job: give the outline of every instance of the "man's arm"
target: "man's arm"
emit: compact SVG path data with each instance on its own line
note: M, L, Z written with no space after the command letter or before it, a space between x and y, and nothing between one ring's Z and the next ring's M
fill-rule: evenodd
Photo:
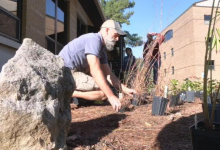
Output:
M133 93L137 93L132 89L127 88L124 84L122 84L118 78L113 74L108 64L101 64L101 69L102 69L105 76L111 85L115 87L119 90L122 91L127 94L131 96L133 96Z
M89 55L88 53L87 58L90 69L90 72L92 76L97 84L107 97L112 106L114 110L119 111L121 107L121 104L119 100L114 94L108 85L106 80L105 76L104 76L100 66L100 62L98 57L94 55Z

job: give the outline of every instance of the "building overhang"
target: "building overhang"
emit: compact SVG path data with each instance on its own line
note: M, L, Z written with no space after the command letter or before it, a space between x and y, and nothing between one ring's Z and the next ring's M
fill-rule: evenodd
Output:
M95 27L101 27L102 23L106 20L106 16L104 14L103 10L99 1L100 0L78 0L80 4Z
M213 0L204 0L194 3L194 6L209 7L212 7L213 3ZM218 1L215 1L214 7L218 7L217 4L218 6Z

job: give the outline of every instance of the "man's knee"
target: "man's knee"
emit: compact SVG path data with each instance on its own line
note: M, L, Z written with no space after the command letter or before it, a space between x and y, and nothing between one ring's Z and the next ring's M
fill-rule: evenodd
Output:
M82 72L72 72L72 75L74 79L76 86L76 90L83 91L89 91L96 90L100 89L93 78L93 77Z

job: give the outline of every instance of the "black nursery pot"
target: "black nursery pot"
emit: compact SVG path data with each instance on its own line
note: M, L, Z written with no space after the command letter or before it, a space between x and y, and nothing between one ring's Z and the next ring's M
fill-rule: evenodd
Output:
M194 95L196 98L200 98L200 91L195 91Z
M159 97L155 96L153 98L152 111L152 115L160 115L160 116L164 115L166 110L167 106L169 100L163 97Z
M195 99L194 94L196 92L193 91L186 91L186 101L189 102L194 102L194 97Z
M136 106L140 105L140 101L141 95L139 94L133 94L132 105Z
M180 96L178 95L172 95L170 100L170 104L169 107L173 107L178 105Z
M217 103L215 107L215 111L214 114L215 112L214 118L214 122L220 123L220 105L218 104ZM208 108L209 114L210 120L211 118L212 111L213 105L214 104L208 104ZM219 150L220 150L220 149L219 148Z
M198 122L197 125L198 129L195 129L195 125L191 126L189 129L191 137L192 144L193 148L193 150L220 150L220 124L218 123L214 123L215 129L212 131L205 130L204 126L205 128L204 122Z

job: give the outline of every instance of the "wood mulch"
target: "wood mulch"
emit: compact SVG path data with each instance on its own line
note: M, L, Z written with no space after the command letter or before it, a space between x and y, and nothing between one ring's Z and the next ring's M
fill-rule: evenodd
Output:
M198 98L192 103L185 103L181 105L174 108L168 108L165 116L151 116L152 107L152 103L145 104L140 106L138 106L131 110L128 110L122 113L115 113L110 105L95 105L87 107L81 107L71 109L72 117L72 121L67 140L67 143L69 150L191 150L192 148L191 141L189 133L189 127L194 124L194 117L196 113L198 120L203 120L201 102Z

